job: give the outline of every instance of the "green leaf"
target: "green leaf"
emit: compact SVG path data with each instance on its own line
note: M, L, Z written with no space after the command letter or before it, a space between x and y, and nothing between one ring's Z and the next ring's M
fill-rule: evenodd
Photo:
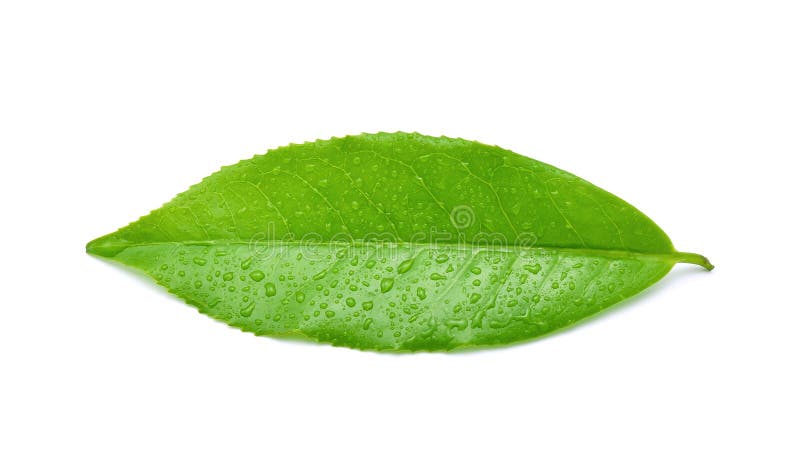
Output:
M337 345L376 350L443 350L469 346L491 346L533 338L572 324L642 290L659 280L679 261L712 267L701 255L676 252L666 234L645 215L617 197L569 173L503 149L465 140L400 133L379 133L287 146L222 169L138 221L89 243L86 251L142 270L167 289L211 317L259 335L300 335Z

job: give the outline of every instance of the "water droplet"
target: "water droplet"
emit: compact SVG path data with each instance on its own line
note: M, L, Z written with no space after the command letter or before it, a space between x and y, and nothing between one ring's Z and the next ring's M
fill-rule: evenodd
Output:
M255 306L255 302L251 302L245 307L240 310L240 315L244 317L250 317L252 313Z
M233 279L234 275L234 273L230 272L226 272L223 276L223 280L226 281L230 281Z
M276 287L274 283L270 282L269 282L265 284L265 292L266 296L275 296L276 294Z
M533 274L537 274L540 272L541 268L541 264L537 263L533 265L523 265L523 268Z
M305 299L305 294L301 292L297 292L295 295L295 299L298 303L302 303Z
M554 289L558 289L559 287L559 283L556 281L555 281L551 284L551 288Z
M385 278L381 280L380 285L380 289L382 293L385 293L392 289L394 285L394 279L392 278Z
M325 316L329 318L331 318L335 316L335 312L330 310L329 310L325 312Z
M371 301L366 301L362 303L362 306L363 310L368 311L372 309L373 307L373 302Z
M481 281L478 279L476 279L472 282L473 286L477 286L476 287L481 285Z
M200 288L201 288L203 284L202 283L200 280L196 280L194 283L195 288L199 289Z
M252 263L253 257L250 257L242 261L240 265L243 270L244 270L248 269L251 265Z
M262 271L258 270L252 271L249 275L251 279L257 282L259 282L264 279L265 275Z
M420 300L424 300L427 296L427 294L425 288L419 287L418 289L417 287L416 293L418 297Z
M373 319L371 318L366 318L362 326L364 330L370 329L369 328L373 322Z
M313 280L319 280L323 278L327 273L327 270L323 270L319 272L312 277Z
M477 293L474 293L470 295L470 303L473 304L477 303L481 299L481 295Z
M398 266L397 271L400 274L406 273L412 266L414 261L414 259L409 259L404 261Z
M204 266L207 262L205 259L198 257L196 257L192 259L194 263L200 266Z
M433 273L430 275L430 279L433 280L442 280L446 279L446 277L438 273Z
M436 257L435 261L440 264L445 262L448 261L449 257L447 255L443 254Z
M347 306L352 307L354 307L356 303L355 299L351 297L346 298L346 302Z
M474 267L470 269L470 270L473 274L478 275L480 274L482 270L481 269L477 267Z

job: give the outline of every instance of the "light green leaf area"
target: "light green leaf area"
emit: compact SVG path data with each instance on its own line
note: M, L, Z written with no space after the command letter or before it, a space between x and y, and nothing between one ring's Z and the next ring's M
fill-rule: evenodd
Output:
M298 335L338 345L375 350L444 350L472 346L492 346L534 338L576 322L642 290L662 278L677 261L712 267L703 256L675 251L667 235L645 215L617 197L569 173L503 149L465 140L400 133L381 133L340 138L284 147L222 169L138 221L89 243L86 251L142 270L173 293L214 318L259 335Z

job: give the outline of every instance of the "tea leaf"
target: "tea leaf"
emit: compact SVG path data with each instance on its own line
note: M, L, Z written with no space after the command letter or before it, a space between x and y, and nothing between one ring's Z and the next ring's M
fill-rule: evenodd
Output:
M86 251L142 270L167 289L210 316L257 335L300 335L337 345L376 350L442 350L468 346L489 346L529 339L572 324L642 290L659 280L679 261L712 267L701 255L676 252L666 234L646 216L617 197L569 173L503 149L465 140L403 133L379 133L287 146L222 169L138 221L89 243Z

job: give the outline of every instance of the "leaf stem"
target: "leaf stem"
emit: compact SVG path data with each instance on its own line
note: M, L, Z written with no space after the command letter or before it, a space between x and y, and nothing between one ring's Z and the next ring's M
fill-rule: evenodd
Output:
M676 261L679 263L686 263L699 265L710 271L715 267L705 256L695 253L677 252L675 253Z

